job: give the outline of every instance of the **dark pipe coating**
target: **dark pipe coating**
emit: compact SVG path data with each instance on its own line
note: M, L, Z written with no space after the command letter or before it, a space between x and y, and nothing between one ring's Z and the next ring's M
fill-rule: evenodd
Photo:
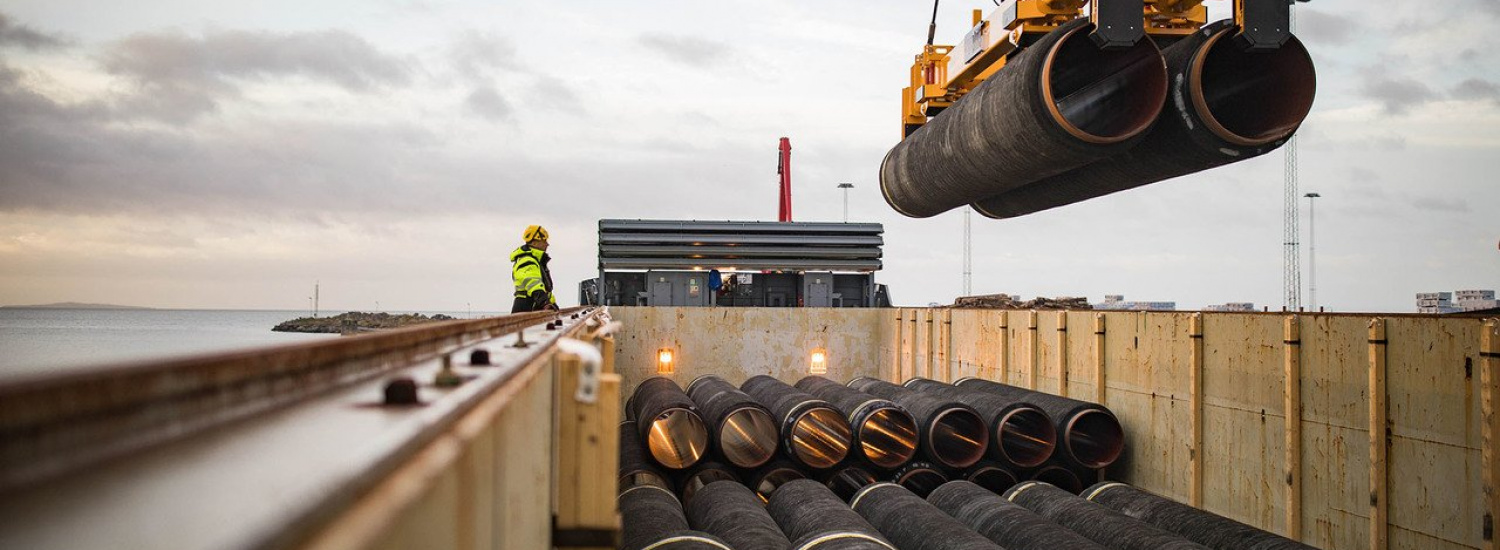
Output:
M963 473L961 479L972 483L996 494L1000 494L1020 482L1014 472L997 463L981 462L970 468Z
M1167 76L1161 54L1150 39L1123 50L1102 51L1087 37L1093 25L1085 17L1064 25L1046 35L1008 61L1005 67L889 151L881 165L880 182L884 198L897 211L910 217L928 217L1014 189L1031 182L1082 166L1129 149L1160 114L1166 98Z
M797 382L796 387L830 403L845 416L851 426L854 446L865 459L879 468L892 469L897 468L911 460L917 451L918 441L918 429L915 420L908 411L891 401L873 396L819 376L808 376Z
M824 469L832 467L844 460L848 453L853 431L844 415L827 402L769 376L761 375L749 378L740 388L769 409L780 419L781 445L787 455L798 463L813 469Z
M693 381L688 388L688 393L712 428L709 430L711 443L721 458L732 465L742 468L755 468L769 461L778 448L778 429L770 410L722 378L715 375L704 375Z
M1005 493L1004 497L1101 545L1117 550L1206 550L1208 548L1180 536L1132 518L1045 483L1029 481L1018 485Z
M1056 465L1048 465L1033 472L1026 478L1030 481L1036 481L1049 484L1073 494L1079 494L1086 486L1083 479L1076 473L1068 468Z
M1106 550L1102 546L1017 504L1007 501L988 489L965 481L953 481L940 487L927 497L928 502L992 541L1010 550L1051 550L1061 548L1072 550Z
M914 462L907 465L895 473L891 478L891 482L898 484L920 497L925 498L936 488L949 481L949 477L934 465L926 462Z
M708 450L708 431L691 398L672 380L664 377L652 377L638 385L630 400L631 416L637 421L640 438L645 442L653 459L666 468L675 469L687 468L698 462Z
M1052 418L1033 404L1023 401L1007 399L997 395L960 387L924 378L912 378L904 384L907 388L930 393L968 405L987 416L992 430L991 436L990 455L997 460L1003 461L1017 468L1027 468L1040 465L1053 455L1056 444L1056 432Z
M1053 418L1063 457L1071 464L1094 469L1106 467L1119 458L1124 448L1124 431L1113 413L1101 405L1035 391L977 378L963 378L954 383L959 387L979 391L998 396L1003 399L1030 402Z
M666 475L658 469L647 457L646 449L640 442L638 429L635 421L624 421L619 426L619 451L618 490L622 492L632 487L640 485L654 485L670 491L674 490Z
M768 463L746 476L746 485L760 497L762 501L767 501L772 493L783 484L799 479L805 479L806 475L789 461L783 460L776 460Z
M791 546L790 542L764 508L764 504L757 495L740 483L722 481L709 484L700 489L686 508L686 516L692 528L717 536L737 550L788 550Z
M846 502L863 487L879 482L875 475L868 470L858 466L848 466L834 470L822 478L826 486L835 493L838 497Z
M1170 99L1158 123L1129 151L1092 164L1037 180L1024 186L974 203L975 210L990 218L1008 218L1057 207L1263 155L1281 146L1294 133L1312 108L1317 78L1311 57L1296 36L1290 37L1282 47L1269 52L1249 52L1232 36L1239 31L1229 20L1207 25L1163 50L1170 78Z
M889 483L880 483L863 488L852 500L850 507L879 529L882 534L902 550L1005 550L902 486Z
M1089 500L1133 518L1172 532L1215 550L1314 550L1314 547L1193 507L1173 501L1126 484L1115 482L1098 483L1084 491L1083 496Z
M851 510L848 505L825 486L813 480L797 480L785 484L772 494L767 506L767 510L797 550L894 550L884 536L860 515Z
M918 419L920 449L931 461L947 468L956 469L967 468L980 460L988 447L990 431L982 415L969 406L937 395L921 392L872 378L862 377L850 381L849 387L896 402Z
M632 488L619 493L617 500L622 519L621 548L625 550L638 550L649 546L675 533L688 530L688 524L679 501L671 492L656 486L645 485Z
M690 504L697 492L709 484L718 481L729 481L740 482L738 475L729 467L719 463L710 461L703 461L691 468L680 473L676 484L679 489L681 502Z

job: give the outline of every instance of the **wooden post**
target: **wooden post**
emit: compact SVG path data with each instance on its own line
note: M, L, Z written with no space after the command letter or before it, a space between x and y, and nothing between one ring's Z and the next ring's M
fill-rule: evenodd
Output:
M598 344L600 348L602 359L602 373L612 374L616 372L615 364L616 360L615 338L611 333L598 337Z
M999 376L993 379L999 382L1009 384L1010 356L1011 354L1009 332L1009 311L1000 311L1000 348L998 362Z
M1057 395L1065 397L1069 396L1068 387L1068 350L1067 311L1057 311L1057 334L1059 390Z
M902 373L903 363L903 352L904 314L904 309L896 308L895 331L893 347L894 362L893 369L892 378L896 380L900 379Z
M601 373L598 359L560 349L554 359L558 381L557 408L557 475L553 478L557 486L557 506L554 541L576 541L569 547L596 548L614 548L614 534L620 529L615 499L618 464L618 425L620 421L620 375ZM597 377L597 387L590 399L586 398L588 379Z
M1370 529L1369 536L1371 550L1385 550L1388 546L1388 499L1387 452L1388 448L1387 409L1387 354L1386 321L1382 318L1374 318L1369 323L1369 393L1369 478L1370 486L1369 505Z
M944 382L952 382L954 378L953 375L953 365L954 361L953 354L952 323L952 309L944 308L944 312L942 329L943 353L944 360L943 362Z
M1106 352L1105 348L1106 322L1106 317L1104 313L1096 313L1094 319L1095 349L1095 362L1094 366L1095 384L1095 402L1101 405L1105 404L1106 394Z
M926 332L925 338L926 346L926 354L924 371L919 375L925 378L932 378L935 366L936 351L937 347L936 343L937 329L935 325L935 310L928 308L925 310Z
M1301 423L1302 416L1301 389L1301 362L1300 319L1295 315L1285 317L1283 335L1284 347L1284 432L1286 497L1285 508L1285 536L1293 540L1301 540L1302 471L1302 450Z
M1038 313L1036 310L1030 310L1028 316L1029 348L1029 359L1027 383L1028 388L1034 390L1038 389L1039 356Z
M1500 550L1500 533L1496 533L1500 516L1500 319L1491 319L1485 323L1481 338L1481 377L1483 438L1482 436L1483 493L1485 501L1485 513L1482 524L1484 547L1489 550Z
M1191 341L1190 364L1190 405L1191 427L1190 472L1190 505L1201 508L1203 504L1203 447L1204 443L1203 416L1203 368L1204 358L1203 335L1203 323L1201 313L1195 313L1190 316L1189 336Z

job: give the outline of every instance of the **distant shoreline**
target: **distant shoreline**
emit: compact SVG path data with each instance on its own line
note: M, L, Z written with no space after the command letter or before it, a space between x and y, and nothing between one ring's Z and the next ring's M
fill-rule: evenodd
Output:
M64 302L59 303L32 305L14 305L0 306L0 309L46 309L50 310L69 309L118 310L151 310L156 308L107 304L80 303L74 302Z

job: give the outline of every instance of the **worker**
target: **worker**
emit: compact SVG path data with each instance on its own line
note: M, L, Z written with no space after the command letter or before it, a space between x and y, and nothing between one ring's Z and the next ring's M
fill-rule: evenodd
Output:
M523 233L523 244L509 256L513 264L512 272L515 289L515 299L511 313L558 309L553 291L553 284L548 266L551 258L546 252L548 245L548 232L539 225L529 225Z

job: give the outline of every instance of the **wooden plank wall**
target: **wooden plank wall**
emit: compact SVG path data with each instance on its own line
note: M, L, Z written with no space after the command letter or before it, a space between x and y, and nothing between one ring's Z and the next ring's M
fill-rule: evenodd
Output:
M1500 445L1499 414L1482 408L1483 396L1500 394L1486 378L1500 357L1482 354L1483 319L1402 315L1284 314L905 309L884 311L881 374L896 382L916 375L945 380L976 376L1088 400L1102 399L1121 419L1128 433L1127 451L1110 475L1183 502L1195 502L1213 512L1330 549L1495 549L1494 509L1500 508L1500 469L1483 461L1484 446Z

